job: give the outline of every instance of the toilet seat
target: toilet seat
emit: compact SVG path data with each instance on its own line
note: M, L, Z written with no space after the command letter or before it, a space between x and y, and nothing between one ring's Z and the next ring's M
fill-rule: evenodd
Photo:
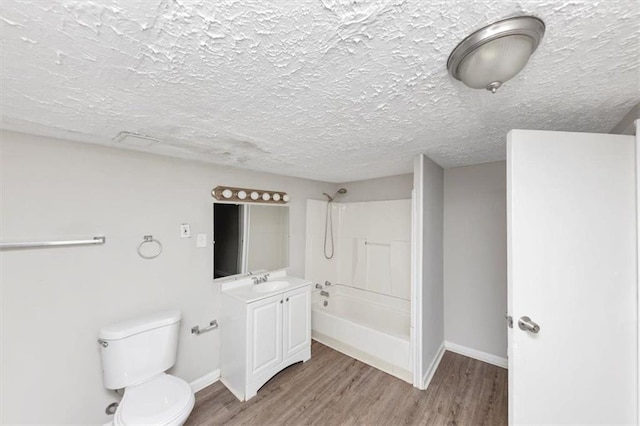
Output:
M189 384L177 377L166 374L162 374L146 382L125 389L124 396L116 411L114 421L114 426L145 425L159 425L166 426L183 424L191 412L195 402L194 394Z

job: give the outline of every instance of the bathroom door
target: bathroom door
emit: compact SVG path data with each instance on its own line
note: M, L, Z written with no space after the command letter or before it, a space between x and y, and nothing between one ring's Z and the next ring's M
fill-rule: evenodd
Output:
M508 265L508 309L514 325L509 330L509 424L637 424L637 294L635 144L632 136L513 130L508 136L507 153Z

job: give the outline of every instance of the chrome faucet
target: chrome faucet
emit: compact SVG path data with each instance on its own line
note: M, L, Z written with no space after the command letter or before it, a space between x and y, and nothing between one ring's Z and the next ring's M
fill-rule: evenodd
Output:
M268 281L269 273L268 273L260 277L252 277L253 283L255 285L266 282Z
M320 295L328 298L329 296L329 292L324 290L321 290L320 293Z

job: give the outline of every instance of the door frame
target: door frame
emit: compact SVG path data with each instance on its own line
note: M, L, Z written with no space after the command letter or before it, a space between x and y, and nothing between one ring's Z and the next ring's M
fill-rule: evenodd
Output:
M412 195L411 242L411 286L410 347L413 382L413 386L421 390L425 390L423 378L424 373L422 363L423 353L422 312L423 314L422 293L423 274L422 265L424 241L423 224L423 189L424 157L420 154L414 161L414 174Z
M637 284L637 334L638 348L637 352L638 356L638 368L637 387L638 391L637 412L638 425L640 425L640 130L640 118L634 121L635 127L635 149L636 169L635 167L636 179L636 239L637 271L636 276L638 281Z

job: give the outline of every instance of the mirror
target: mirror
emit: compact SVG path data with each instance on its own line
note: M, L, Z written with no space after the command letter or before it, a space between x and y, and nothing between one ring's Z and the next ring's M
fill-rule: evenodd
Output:
M245 273L281 269L289 266L289 213L288 206L220 203L214 203L213 217L214 221L214 249L213 261L214 279L223 278Z

